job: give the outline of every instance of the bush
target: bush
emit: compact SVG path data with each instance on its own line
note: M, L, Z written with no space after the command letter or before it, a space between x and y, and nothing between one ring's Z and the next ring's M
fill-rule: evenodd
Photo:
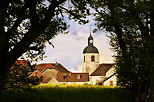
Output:
M31 89L31 87L39 84L39 78L35 76L32 76L32 74L34 70L32 67L28 66L20 67L20 65L14 65L14 68L10 71L7 82L6 87L6 89L11 90L22 90Z

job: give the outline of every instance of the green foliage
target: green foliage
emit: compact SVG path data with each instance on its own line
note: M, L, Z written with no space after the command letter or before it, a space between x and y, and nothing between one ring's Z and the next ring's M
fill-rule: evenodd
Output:
M153 44L152 45L153 34L150 34L150 22L152 22L149 14L151 9L150 1L146 1L124 0L118 2L115 0L110 0L112 1L106 0L102 1L101 3L97 1L91 0L89 2L91 6L96 12L94 14L96 22L97 21L96 26L97 24L97 29L94 31L101 30L105 30L111 33L111 35L109 35L110 41L110 45L113 47L112 50L117 53L116 57L117 70L119 81L119 85L126 86L131 86L134 84L140 85L142 82L142 84L147 82L151 79L149 74L152 67L152 61L151 57Z
M33 68L29 66L21 67L21 65L19 65L15 64L13 69L10 71L7 82L6 87L6 89L11 90L24 90L31 89L31 87L32 87L39 84L39 78L35 76L32 76L32 74L34 70Z
M22 54L25 53L25 56L32 59L36 60L40 58L42 59L45 52L44 51L45 45L47 42L51 45L50 39L54 38L57 34L62 33L66 34L68 33L67 29L69 26L64 19L64 17L69 17L67 18L73 19L81 24L84 24L88 22L88 20L86 20L86 15L87 15L89 11L86 7L86 1L80 0L76 1L76 0L46 0L37 0L33 1L29 0L20 0L16 1L8 1L6 2L2 1L1 4L6 4L1 6L0 11L0 15L4 15L0 17L0 28L2 28L0 31L0 36L1 42L3 42L0 47L4 46L4 44L8 44L8 47L7 52L12 52L13 49L17 50L22 48L18 46L22 46L26 47L21 49ZM17 56L20 58L21 54ZM7 36L3 36L4 33ZM20 43L23 42L23 40L25 44Z
M115 55L116 60L115 60L117 67L116 65L116 70L118 74L118 84L121 86L126 86L131 87L135 84L138 85L142 85L143 83L147 83L151 80L149 80L150 76L151 60L150 62L151 59L149 54L151 53L146 50L148 49L145 49L145 45L144 45L140 35L129 33L125 33L124 37L127 47L127 49L125 55L122 55L119 45L116 35L114 35L110 36L111 40L110 44L112 45L113 49L113 51L116 51L117 53L116 57Z
M153 0L119 0L121 1L113 0L105 0L98 2L100 0L90 0L89 3L91 6L96 12L93 14L95 17L97 27L94 31L101 30L105 30L111 33L111 35L109 35L110 40L110 44L113 48L112 49L115 53L116 51L115 59L116 65L116 69L118 80L118 85L122 86L126 86L131 88L133 93L133 101L136 102L145 102L149 99L149 95L151 94L151 95L154 101L154 90L153 86L154 80L154 62L153 64L154 58L154 45L153 47L154 41L154 18L153 14L154 10L153 5L154 4ZM150 94L149 91L150 90L151 93Z
M46 56L44 56L45 52L44 53L45 44L48 43L52 45L54 47L50 40L60 33L66 34L68 33L67 29L69 26L65 20L64 21L64 17L67 17L76 21L81 24L84 24L88 22L88 21L85 16L89 14L89 10L87 9L86 8L86 1L80 0L27 0L1 0L0 3L0 82L0 93L4 88L5 84L9 71L10 68L19 57L24 56L24 57L32 59L32 61L37 61L38 59L42 59Z

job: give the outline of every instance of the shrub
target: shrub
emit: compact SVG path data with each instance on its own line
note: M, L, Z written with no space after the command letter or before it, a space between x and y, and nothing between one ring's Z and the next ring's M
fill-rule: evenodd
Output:
M20 67L20 65L14 65L14 68L10 71L7 82L6 87L6 89L13 90L21 90L30 89L32 86L40 84L39 83L39 78L35 76L32 76L32 74L34 70L32 67L28 66Z

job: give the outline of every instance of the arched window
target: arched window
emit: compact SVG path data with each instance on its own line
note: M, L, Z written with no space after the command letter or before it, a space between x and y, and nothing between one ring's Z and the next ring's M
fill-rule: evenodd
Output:
M91 62L94 62L95 60L95 56L93 54L91 57Z
M84 63L85 61L85 55L84 57Z

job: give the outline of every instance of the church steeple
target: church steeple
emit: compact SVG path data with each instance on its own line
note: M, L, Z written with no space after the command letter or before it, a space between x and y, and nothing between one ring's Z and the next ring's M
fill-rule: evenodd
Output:
M91 24L90 26L90 36L88 38L88 46L93 46L93 37L91 35Z
M83 53L99 53L98 49L93 45L94 40L93 39L92 35L91 34L91 25L90 27L90 36L88 38L88 46L84 49Z
M93 37L91 36L91 32L90 35L88 38L88 46L93 46Z
M93 38L91 34L91 26L90 28L90 36L88 38L88 46L84 48L86 49L83 50L83 64L82 71L85 73L89 73L89 76L93 71L97 70L96 69L99 65L99 52L97 48L93 45Z

